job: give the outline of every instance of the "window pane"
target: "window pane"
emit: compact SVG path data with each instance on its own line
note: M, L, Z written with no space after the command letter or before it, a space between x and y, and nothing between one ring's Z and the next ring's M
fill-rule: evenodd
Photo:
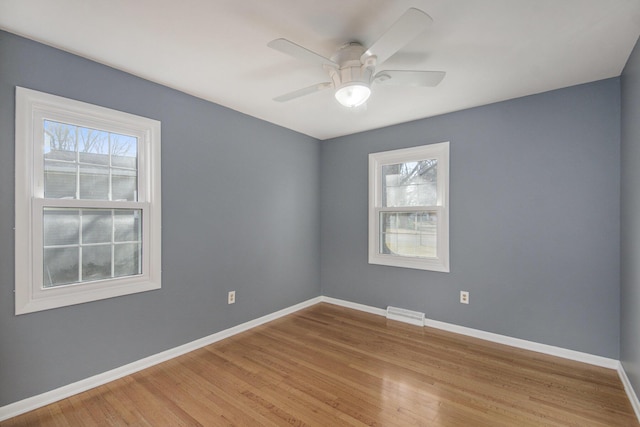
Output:
M80 162L100 165L109 166L109 134L110 133L88 128L80 127L78 134L78 149Z
M137 190L137 178L136 171L120 169L112 169L112 200L133 201L137 200L136 192Z
M80 165L80 199L108 200L109 188L109 167L103 167L84 165Z
M55 162L49 160L45 160L44 175L44 192L46 198L62 199L64 198L71 199L75 199L77 188L76 180L77 174L77 165L72 163Z
M112 277L111 274L111 256L112 246L110 245L86 246L82 247L82 280L83 282L108 278Z
M140 219L141 215L141 210L116 210L114 218L114 238L115 242L139 242L141 239L141 223Z
M78 247L48 248L44 249L44 270L43 285L45 288L79 282L79 266Z
M80 211L72 209L55 209L45 208L43 214L44 246L73 245L77 245L79 242L80 218Z
M382 181L383 189L382 194L384 207L421 206L433 206L437 204L437 159L428 159L419 161L387 165L382 165Z
M82 215L82 244L95 243L111 243L112 239L112 210L83 210Z
M138 143L137 138L129 136L110 133L111 143L112 166L126 168L134 170L137 170Z
M121 244L115 245L115 249L114 262L115 260L114 276L117 277L132 275L138 275L142 273L140 264L141 248L140 244L134 243Z
M77 126L46 120L44 122L44 149L45 159L51 159L71 161L76 161L77 143Z
M434 212L382 212L380 215L381 232L380 247L379 252L384 254L422 258L431 258L436 256L436 246L437 214Z

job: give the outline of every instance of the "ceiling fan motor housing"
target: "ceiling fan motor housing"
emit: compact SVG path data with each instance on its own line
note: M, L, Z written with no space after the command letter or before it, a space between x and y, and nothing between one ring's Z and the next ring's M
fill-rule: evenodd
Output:
M353 84L362 84L366 86L370 86L373 73L375 69L376 59L375 55L367 56L363 62L361 59L366 50L360 43L352 42L341 47L330 59L340 66L338 67L326 66L336 89Z

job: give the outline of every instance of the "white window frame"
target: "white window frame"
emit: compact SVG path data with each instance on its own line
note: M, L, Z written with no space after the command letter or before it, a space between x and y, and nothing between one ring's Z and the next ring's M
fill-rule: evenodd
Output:
M429 145L369 154L369 241L368 262L372 264L445 272L449 272L449 171L449 142L443 142ZM432 258L421 258L381 253L381 227L380 220L381 212L409 212L426 211L435 212L438 218L436 248L436 256ZM422 160L437 159L437 201L435 206L389 207L382 207L382 193L383 189L382 180L382 166Z
M159 121L29 89L16 87L15 194L15 314L17 315L162 288L161 287L161 186L160 161L161 125ZM142 274L45 288L43 278L43 211L45 207L117 209L139 209L142 213L142 255L140 260ZM50 199L44 199L44 119L138 137L138 201L117 201Z

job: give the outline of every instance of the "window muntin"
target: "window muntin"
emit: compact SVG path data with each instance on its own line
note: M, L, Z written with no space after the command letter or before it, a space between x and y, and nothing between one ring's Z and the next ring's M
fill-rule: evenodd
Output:
M161 283L160 146L160 125L157 121L22 88L16 88L16 315L25 313L159 288Z
M448 254L448 142L399 150L370 154L369 164L370 194L369 219L369 263L439 271L449 271Z

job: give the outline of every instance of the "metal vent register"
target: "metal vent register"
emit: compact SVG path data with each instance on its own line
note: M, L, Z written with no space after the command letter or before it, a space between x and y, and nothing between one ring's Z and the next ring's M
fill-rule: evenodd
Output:
M395 320L419 326L424 326L424 322L425 314L421 312L413 311L396 307L388 306L386 314L387 319Z

